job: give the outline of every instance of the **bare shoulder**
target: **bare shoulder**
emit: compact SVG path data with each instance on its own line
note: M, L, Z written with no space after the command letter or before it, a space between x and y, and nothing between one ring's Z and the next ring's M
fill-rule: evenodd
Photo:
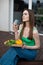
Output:
M33 34L39 33L38 32L38 31L36 27L33 27Z
M38 36L39 36L39 35L38 31L36 27L34 27L33 30L33 36L36 36L34 37Z

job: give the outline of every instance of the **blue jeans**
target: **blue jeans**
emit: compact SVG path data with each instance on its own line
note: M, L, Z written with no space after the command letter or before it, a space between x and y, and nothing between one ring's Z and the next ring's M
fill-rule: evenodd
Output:
M0 61L1 65L16 65L19 59L22 58L29 60L34 60L37 55L37 50L24 49L15 47L11 47L1 58Z

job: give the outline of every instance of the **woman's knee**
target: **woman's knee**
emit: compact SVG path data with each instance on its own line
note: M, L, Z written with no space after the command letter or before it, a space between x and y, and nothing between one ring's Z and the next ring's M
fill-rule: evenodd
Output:
M6 63L6 61L10 63L10 62L16 58L17 54L17 53L14 48L9 48L9 50L2 56L0 61L2 62L0 63L4 62L2 63Z
M4 59L16 57L17 53L15 49L12 47L8 49L6 53L2 56L2 59Z

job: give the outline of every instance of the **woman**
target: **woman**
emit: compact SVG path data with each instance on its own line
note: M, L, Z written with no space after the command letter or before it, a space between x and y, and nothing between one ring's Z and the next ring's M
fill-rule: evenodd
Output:
M22 46L20 48L16 47L13 47L11 48L2 56L1 61L2 63L0 64L5 65L16 65L19 58L23 58L29 60L34 60L35 59L37 55L37 51L40 47L40 42L38 32L35 26L34 25L34 15L33 11L26 9L23 11L22 18L22 24L20 24L19 29L19 33L18 30L17 26L14 25L13 29L14 29L15 36L15 40L19 39L23 40L24 37L25 40L22 42L24 42ZM25 42L26 38L29 40L30 40L33 42L29 45L28 45L24 44L27 42L26 41ZM33 41L31 40L35 40ZM34 42L34 44L32 43ZM28 42L28 44L29 44L29 43Z

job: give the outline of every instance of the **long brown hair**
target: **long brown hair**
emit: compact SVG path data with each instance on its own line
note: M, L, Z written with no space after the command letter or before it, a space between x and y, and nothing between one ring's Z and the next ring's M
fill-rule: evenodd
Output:
M28 11L29 15L29 25L30 29L29 34L29 39L32 39L33 37L33 29L35 20L33 11L28 9L24 9L23 12L26 10ZM25 22L21 22L23 23L23 27L21 32L20 35L20 39L22 37L25 26Z

